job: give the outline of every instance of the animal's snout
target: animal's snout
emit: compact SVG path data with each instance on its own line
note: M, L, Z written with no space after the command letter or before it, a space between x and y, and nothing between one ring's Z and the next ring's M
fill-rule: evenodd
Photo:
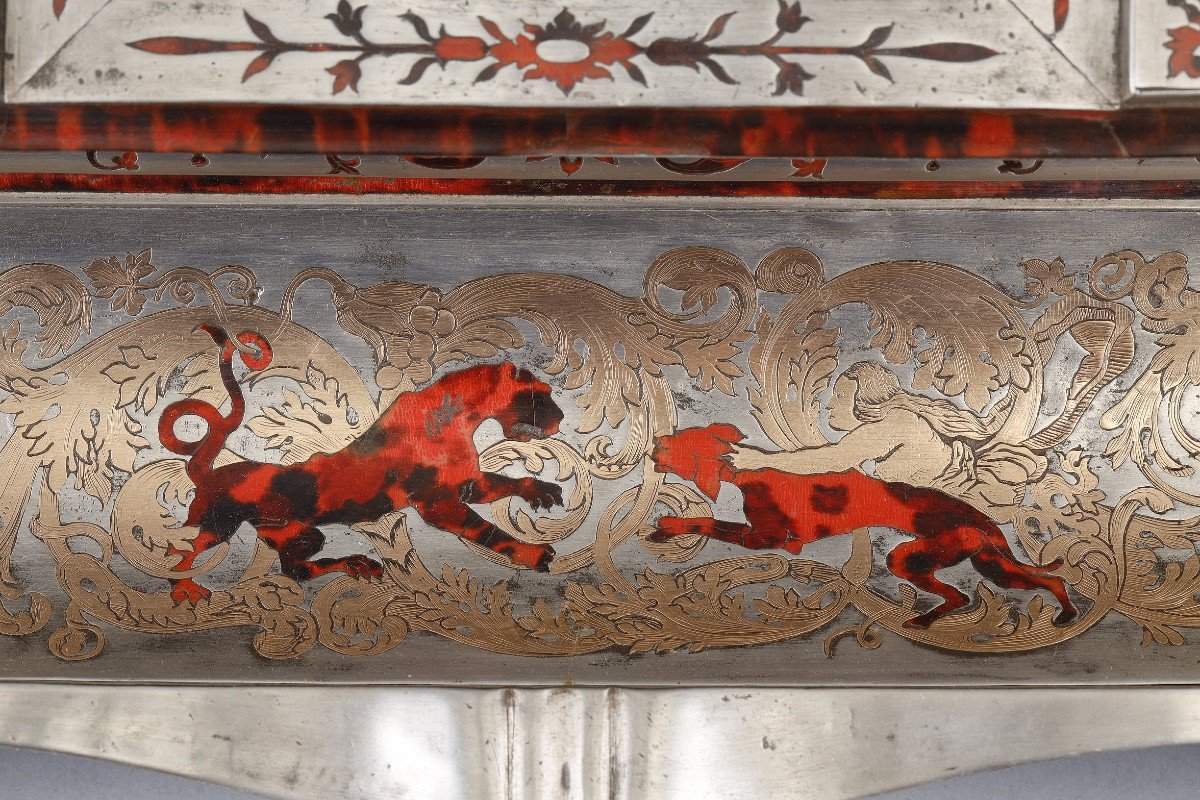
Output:
M552 435L557 432L565 415L550 393L534 393L532 401L532 410L534 422L547 435Z
M668 451L661 442L656 441L650 452L650 457L656 472L665 473L669 471L665 465L668 458Z
M544 439L553 434L538 426L526 423L515 423L511 428L511 432L514 436L525 439Z
M523 438L543 438L556 434L565 415L553 398L548 387L544 389L535 389L521 392L513 398L510 405L511 421L508 426L509 435L517 435Z

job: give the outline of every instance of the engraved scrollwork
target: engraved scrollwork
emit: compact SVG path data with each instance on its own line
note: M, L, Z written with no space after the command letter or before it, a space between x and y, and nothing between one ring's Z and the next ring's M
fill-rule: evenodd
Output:
M31 530L53 558L67 603L62 627L50 635L50 651L67 661L91 658L104 649L106 627L168 635L229 626L253 629L255 651L270 658L293 658L317 644L347 656L385 653L423 632L509 655L571 656L617 647L628 652L692 651L776 642L825 629L826 654L849 642L875 649L891 635L954 651L1003 653L1041 648L1080 635L1114 612L1140 624L1146 643L1182 644L1186 628L1200 627L1200 496L1187 488L1200 448L1187 400L1200 382L1200 301L1180 253L1113 252L1076 274L1060 259L1022 261L1027 292L1015 298L971 270L933 262L891 260L827 275L818 254L795 246L768 253L753 272L733 253L710 247L679 247L653 260L635 297L568 275L519 273L484 276L453 288L400 282L358 287L324 266L299 272L286 288L279 312L259 306L259 280L247 267L157 269L149 252L92 261L83 271L108 310L131 318L89 340L92 300L80 279L62 267L32 263L0 273L0 316L24 307L39 321L32 338L14 320L0 336L0 408L16 430L0 450L0 594L23 611L0 606L0 633L19 637L40 629L51 619L51 600L41 593L22 595L9 567L25 506L36 504ZM519 470L565 489L561 510L489 497L491 522L517 542L561 548L550 570L561 591L546 597L508 580L485 582L467 563L426 566L411 542L405 510L352 526L369 541L383 568L377 581L342 575L310 589L278 572L275 553L261 544L236 575L225 543L182 571L193 534L179 516L195 495L184 461L166 456L149 433L171 395L218 405L226 401L211 340L193 330L203 322L266 336L274 355L244 377L259 400L243 427L245 440L219 453L216 464L242 462L247 444L279 464L298 464L356 443L395 399L471 362L513 358L554 379L555 392L574 401L569 430L555 438L495 443L479 456L486 473ZM1069 620L1040 594L1005 588L981 574L969 606L921 625L911 624L928 600L906 581L891 589L878 579L869 529L846 530L852 554L839 566L782 552L713 550L704 535L656 536L660 519L712 520L717 496L697 481L667 479L649 455L680 427L679 393L708 394L738 417L747 402L760 431L798 475L832 462L933 490L968 505L1002 527L1019 559L1067 584L1082 613ZM291 319L297 296L313 280L324 283L339 326L374 349L373 387L329 341ZM164 582L204 573L224 586L198 602L173 601ZM1107 493L1100 461L1144 483L1115 497ZM1091 452L1074 434L1086 418L1112 434L1100 452ZM84 520L63 513L72 495L88 496L105 510ZM1048 366L1065 351L1078 354L1064 379L1048 380ZM467 553L508 567L508 557L469 541ZM869 310L861 324L842 312L850 306ZM37 362L24 356L30 337L41 346ZM832 627L851 608L864 618Z
M71 661L98 655L105 641L101 630L85 621L89 617L114 626L143 631L176 632L248 625L260 628L253 641L257 653L269 658L291 658L304 652L316 641L316 627L309 612L300 607L305 595L294 582L280 576L249 577L197 606L176 605L166 593L138 591L121 580L110 568L113 550L110 533L97 525L82 522L62 523L53 492L43 486L40 512L30 525L34 534L45 543L57 563L59 582L71 598L66 627L50 639L53 653ZM70 540L77 537L90 540L101 548L101 558L71 547Z

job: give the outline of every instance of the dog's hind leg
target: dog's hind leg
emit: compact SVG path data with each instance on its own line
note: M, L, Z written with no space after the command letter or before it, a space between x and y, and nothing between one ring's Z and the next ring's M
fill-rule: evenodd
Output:
M278 553L282 574L297 581L308 580L332 571L340 571L357 578L377 579L382 577L382 568L378 562L364 555L359 554L338 558L312 559L325 545L325 538L319 529L297 522L277 527L258 527L259 536Z
M179 572L183 572L191 570L197 557L207 550L223 541L219 535L207 530L202 530L190 541L191 549L187 550L168 545L168 553L181 556L180 560L172 569ZM189 577L171 580L170 596L177 603L188 602L195 604L211 596L211 591Z
M943 603L905 623L907 627L925 628L941 617L969 604L970 598L956 588L939 580L934 573L939 570L964 560L967 554L963 554L957 558L945 558L939 544L944 544L934 539L920 539L903 542L890 551L887 557L888 568L893 574L923 590L943 598Z
M1002 587L1029 590L1044 589L1052 593L1060 604L1060 612L1054 619L1055 624L1064 625L1075 619L1078 613L1068 595L1064 581L1050 572L1062 563L1060 561L1045 567L1025 563L1017 559L1003 533L995 523L980 513L972 526L977 529L984 545L976 555L972 557L972 562L981 575Z
M1055 624L1064 625L1075 619L1077 611L1067 594L1064 582L1058 577L1038 574L1031 567L990 548L973 556L971 560L976 569L983 577L1004 588L1031 590L1042 589L1050 591L1060 603L1061 611L1054 618Z

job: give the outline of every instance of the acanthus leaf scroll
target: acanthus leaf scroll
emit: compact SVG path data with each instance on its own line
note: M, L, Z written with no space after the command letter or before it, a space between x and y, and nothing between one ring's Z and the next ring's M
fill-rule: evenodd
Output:
M967 269L933 262L880 261L828 277L818 255L802 248L777 249L751 270L737 255L712 247L680 247L662 254L647 268L642 296L627 296L577 276L517 273L483 276L457 287L394 282L358 287L328 267L296 274L278 311L261 306L259 277L245 267L157 269L149 252L94 260L82 274L50 264L24 264L0 274L0 315L8 316L0 344L0 408L16 430L0 449L0 593L0 634L25 637L47 626L55 600L43 592L24 593L11 569L16 538L30 535L50 553L66 603L64 624L48 640L55 655L73 661L101 653L108 627L170 635L221 627L252 629L254 651L271 658L292 658L317 645L352 656L417 645L416 632L511 655L566 656L602 651L694 651L781 641L828 628L852 608L865 619L827 632L826 652L844 637L877 648L885 631L936 648L966 652L1019 652L1067 641L1115 612L1141 625L1146 642L1182 644L1186 628L1200 627L1200 555L1164 562L1154 547L1192 548L1200 537L1199 498L1185 487L1200 451L1192 399L1200 379L1200 303L1181 253L1114 252L1077 273L1059 259L1024 261L1027 294L1015 298ZM282 465L353 446L392 402L471 364L519 360L552 384L559 403L571 408L563 430L548 439L497 442L479 456L484 471L513 467L563 488L560 508L501 497L489 502L490 521L514 541L559 549L549 568L562 591L547 595L481 576L482 558L511 568L504 554L470 542L455 562L427 567L415 546L412 511L394 511L353 527L372 547L383 574L371 582L346 575L308 584L282 575L274 552L260 540L236 576L221 578L209 598L179 603L169 596L166 579L217 574L234 543L211 550L194 565L187 557L191 534L174 513L195 499L184 461L164 452L153 431L157 416L174 400L227 403L213 342L198 325L270 335L271 364L239 378L248 394L264 396L240 431ZM681 429L680 396L703 398L710 423L749 413L768 454L860 455L882 481L900 466L919 484L966 504L1000 526L1018 561L1064 581L1081 614L1066 622L1049 596L977 579L968 608L913 626L931 600L903 581L897 595L878 584L869 532L851 530L851 555L844 564L825 564L784 548L754 550L695 534L660 537L661 519L704 520L714 516L704 485L655 470L655 448ZM298 291L320 296L323 283L337 325L375 351L374 379L365 379L338 348L290 315ZM1142 487L1110 497L1098 468L1137 470ZM72 492L89 495L105 509L87 520L67 518L61 500ZM1083 353L1067 381L1049 381L1046 365L1064 346ZM1093 417L1109 435L1100 453L1079 446L1071 434ZM879 439L887 428L890 453L853 452L849 442ZM90 336L97 313L127 315L124 323ZM855 331L838 309L867 307L870 319ZM845 342L851 335L866 343L856 364L847 363ZM246 457L234 446L223 449L215 463L236 465ZM16 310L32 311L37 331L22 330ZM130 568L146 578L135 587L121 577ZM888 291L902 274L906 293Z

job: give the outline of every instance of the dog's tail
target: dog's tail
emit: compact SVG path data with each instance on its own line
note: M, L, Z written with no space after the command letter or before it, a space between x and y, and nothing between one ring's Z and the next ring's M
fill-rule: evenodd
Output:
M1064 580L1053 572L1064 565L1064 559L1058 558L1048 564L1036 565L1017 560L1001 531L991 520L980 514L979 524L971 523L985 536L986 546L991 552L992 559L997 562L994 566L1001 574L990 574L992 565L979 563L978 556L972 560L983 575L1005 586L1012 586L1016 588L1040 588L1052 592L1062 609L1054 618L1054 625L1067 625L1078 617L1078 612L1070 597ZM1024 580L1014 580L1018 575Z
M192 456L185 469L194 482L209 470L231 434L242 424L245 412L245 399L233 371L233 356L236 349L246 366L254 370L264 369L272 360L272 351L266 339L256 332L243 332L237 336L237 341L258 351L257 356L238 348L224 329L203 323L197 328L208 333L220 348L219 367L223 384L233 403L229 415L222 415L218 409L210 403L192 398L181 400L167 406L159 420L158 431L160 440L167 449L179 455ZM182 441L175 433L174 426L180 418L193 415L204 420L209 429L201 439L194 441Z
M984 534L984 540L997 555L1007 562L1017 565L1023 570L1042 577L1050 577L1054 571L1063 566L1064 560L1059 558L1045 565L1032 564L1019 560L1016 556L1003 533L996 523L982 513L976 511L971 520L971 525Z

